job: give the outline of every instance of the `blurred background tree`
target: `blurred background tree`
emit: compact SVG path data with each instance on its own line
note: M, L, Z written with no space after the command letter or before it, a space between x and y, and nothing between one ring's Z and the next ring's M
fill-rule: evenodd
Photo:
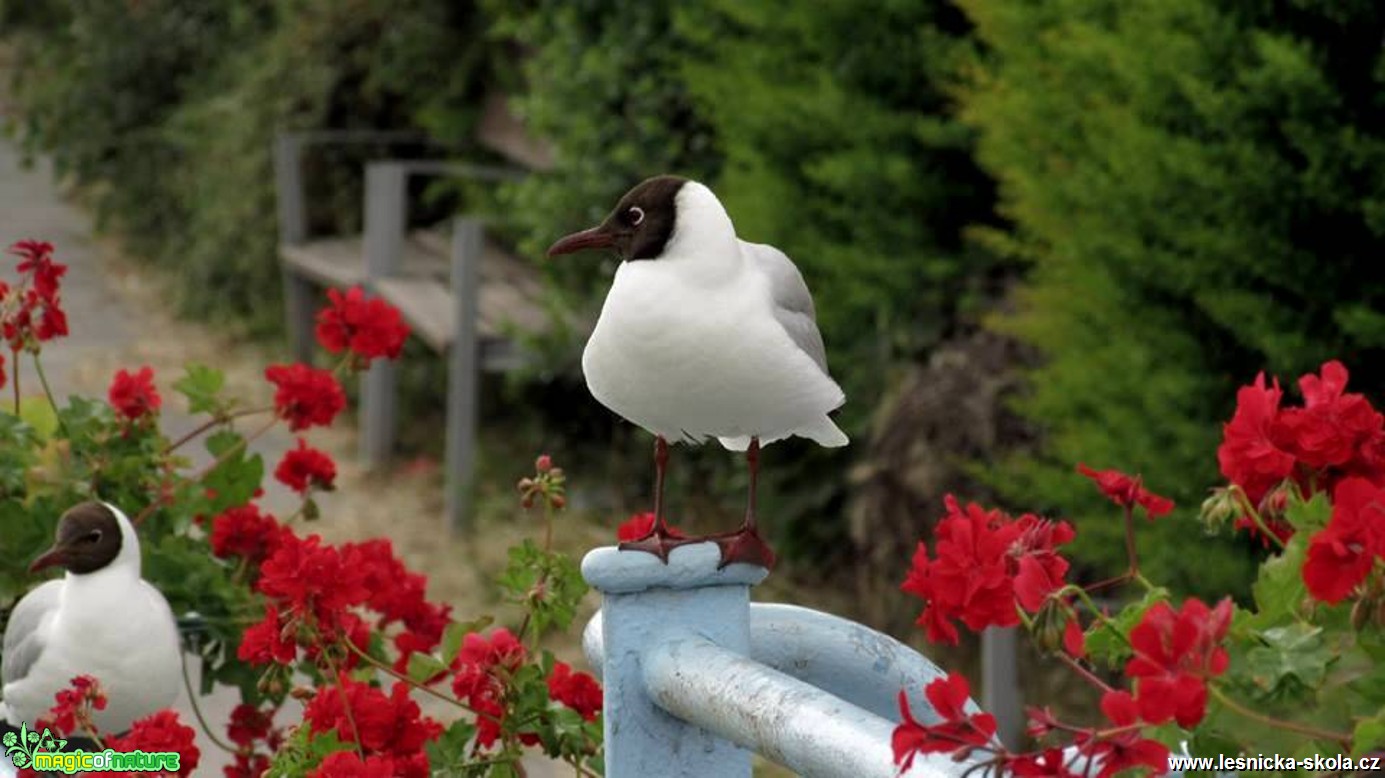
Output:
M1180 512L1142 536L1141 550L1158 572L1184 588L1214 592L1245 579L1250 560L1227 542L1195 543L1188 521L1218 475L1214 451L1237 388L1263 369L1291 378L1338 357L1353 370L1352 388L1379 393L1385 375L1385 276L1380 271L1385 238L1385 64L1382 60L1385 8L1376 2L1257 2L1069 0L1049 4L964 2L987 52L964 91L965 119L980 130L978 159L1001 184L1001 211L1015 227L989 233L988 242L1030 263L1018 314L998 318L997 326L1039 347L1046 359L1031 374L1022 412L1041 427L1040 448L998 462L992 476L1010 502L1076 517L1081 559L1112 569L1119 563L1121 530L1096 492L1071 473L1074 461L1144 473L1149 486L1178 500Z
M277 338L279 286L270 151L276 129L356 128L420 129L456 157L486 158L475 131L488 95L509 94L515 115L552 151L543 171L489 195L483 205L520 255L537 258L555 236L599 220L629 185L660 171L704 179L721 194L744 239L775 243L800 263L815 293L832 366L849 391L842 418L855 443L839 453L791 443L774 447L764 503L784 551L838 581L855 576L884 620L910 549L940 512L943 492L1075 518L1086 572L1106 576L1120 567L1119 522L1072 467L1077 461L1143 473L1150 488L1178 499L1181 508L1141 541L1152 575L1202 593L1243 585L1255 548L1245 540L1200 542L1191 523L1205 488L1216 481L1215 443L1236 387L1264 368L1288 377L1336 356L1352 366L1356 388L1378 392L1385 377L1385 276L1377 271L1385 229L1381 65L1385 10L1370 2L1168 0L1023 2L852 0L837 3L737 2L322 0L78 2L0 0L0 30L17 55L20 134L32 149L51 153L129 246L178 278L183 310ZM646 439L616 432L606 411L578 396L574 340L564 361L566 395L544 394L546 412L574 438L594 436L636 462L627 472L646 473ZM360 160L350 155L313 161L314 224L326 230L358 227ZM548 266L556 306L595 312L614 264L580 259ZM718 481L713 493L737 494L735 459L710 451L685 457L676 477Z

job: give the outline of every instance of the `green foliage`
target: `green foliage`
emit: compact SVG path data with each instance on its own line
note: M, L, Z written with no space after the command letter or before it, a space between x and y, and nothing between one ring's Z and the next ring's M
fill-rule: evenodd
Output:
M481 18L473 5L431 0L351 0L261 0L242 2L51 3L44 0L23 11L0 8L0 22L18 44L17 94L22 110L22 133L30 148L52 152L60 168L88 186L99 212L142 255L161 263L177 279L183 313L244 324L266 334L277 329L279 284L272 142L279 129L368 128L410 129L426 118L441 142L456 142L468 137L489 63ZM359 224L360 153L308 160L314 202L326 204L311 215L316 226Z
M1373 3L1216 4L1202 0L1066 0L1055 4L963 2L990 53L966 89L966 119L981 130L978 159L1001 182L1002 212L1016 224L1012 235L990 234L991 241L1034 263L1022 311L1003 326L1042 348L1049 360L1033 374L1033 393L1022 409L1044 428L1044 448L998 485L1023 504L1044 504L1080 518L1079 555L1098 564L1115 564L1118 527L1089 519L1097 499L1066 474L1075 460L1143 472L1149 485L1188 506L1201 499L1196 485L1215 482L1216 422L1227 418L1236 384L1262 367L1285 373L1306 372L1328 358L1350 358L1366 388L1381 386L1385 334L1376 313L1385 301L1385 278L1375 271L1385 234L1385 200L1377 183L1385 174L1385 140L1377 130L1385 10ZM1140 550L1177 588L1216 591L1247 577L1244 555L1199 550L1190 560L1186 527L1169 521Z

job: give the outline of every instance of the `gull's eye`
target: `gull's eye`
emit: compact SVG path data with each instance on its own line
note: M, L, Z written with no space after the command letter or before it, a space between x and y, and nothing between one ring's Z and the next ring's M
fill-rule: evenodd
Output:
M85 535L83 538L83 542L90 543L96 543L100 541L102 537L102 534L100 530L93 530Z
M645 213L643 209L637 206L629 208L626 213L627 220L631 226L637 226L642 223L645 217Z

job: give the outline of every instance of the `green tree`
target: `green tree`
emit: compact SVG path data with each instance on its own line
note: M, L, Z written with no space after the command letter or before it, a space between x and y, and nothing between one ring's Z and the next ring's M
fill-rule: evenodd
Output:
M1033 263L1022 311L1000 325L1042 348L1048 361L1032 375L1032 394L1023 408L1045 431L1043 450L1005 464L1002 486L1016 502L1078 516L1082 558L1112 569L1120 556L1119 526L1099 520L1098 496L1070 471L1075 461L1142 472L1149 486L1180 501L1181 512L1154 529L1140 546L1161 577L1206 592L1247 579L1249 554L1209 556L1194 548L1189 521L1217 472L1218 422L1229 417L1235 388L1264 368L1288 378L1337 357L1353 368L1355 388L1379 389L1385 376L1385 275L1378 271L1385 240L1385 108L1382 102L1384 7L1369 1L1212 2L1208 0L1066 0L1043 4L962 0L988 52L966 90L966 119L982 131L978 158L1001 183L1001 207L1016 229L990 235L994 244Z

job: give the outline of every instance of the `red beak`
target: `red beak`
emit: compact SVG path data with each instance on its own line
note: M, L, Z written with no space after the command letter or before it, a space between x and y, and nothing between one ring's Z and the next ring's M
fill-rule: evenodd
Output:
M64 549L55 546L42 554L32 562L28 569L31 574L50 567L62 565L66 562L66 555Z
M615 237L598 226L561 238L548 249L547 256L552 257L564 254L568 254L587 249L606 248L614 245Z

